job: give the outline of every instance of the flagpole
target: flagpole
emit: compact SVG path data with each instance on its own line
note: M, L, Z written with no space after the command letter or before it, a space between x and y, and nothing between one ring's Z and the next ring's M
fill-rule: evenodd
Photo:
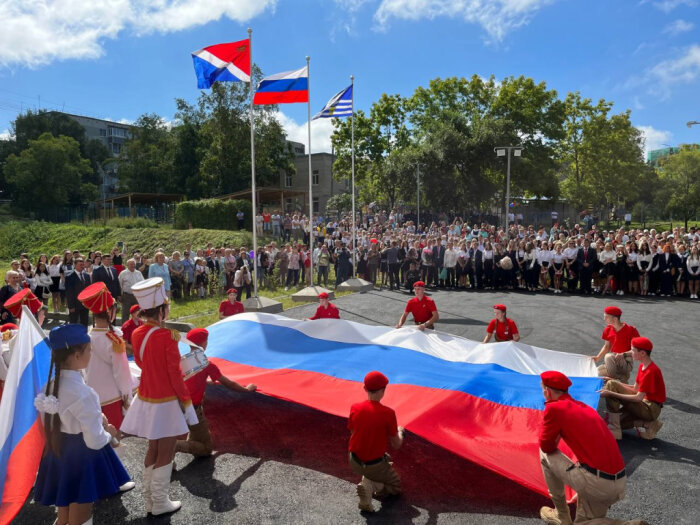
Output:
M354 137L354 75L351 75L352 96L351 101L351 165L352 179L351 183L352 197L352 234L353 256L353 279L355 276L357 271L356 260L357 247L356 240L356 224L355 201L355 160Z
M256 193L255 160L254 137L255 132L254 127L254 120L253 101L254 97L253 84L252 35L252 28L248 28L249 42L250 79L249 83L250 95L250 107L249 111L250 117L250 132L251 154L251 178L252 200L252 222L253 250L254 258L253 262L254 276L254 296L257 301L258 298L258 269L257 260L259 255L258 250L256 223L256 210L257 212Z
M311 121L310 98L310 70L309 66L310 60L310 56L306 56L307 70L307 115L308 137L308 168L309 190L309 257L311 257L310 272L310 281L306 286L313 286L313 251L314 247L313 228L313 217L312 174L311 143Z

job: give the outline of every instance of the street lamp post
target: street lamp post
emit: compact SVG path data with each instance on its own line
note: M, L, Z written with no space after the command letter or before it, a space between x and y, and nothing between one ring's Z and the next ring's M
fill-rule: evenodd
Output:
M420 165L416 163L417 192L417 216L416 233L420 222Z
M511 157L511 151L513 152L513 156L520 157L523 147L519 145L517 146L506 146L493 148L498 157L507 156L507 175L506 182L505 205L504 228L504 232L508 227L508 219L510 195L510 179Z
M688 122L687 123L687 127L690 128L694 125L700 125L700 121L690 121Z

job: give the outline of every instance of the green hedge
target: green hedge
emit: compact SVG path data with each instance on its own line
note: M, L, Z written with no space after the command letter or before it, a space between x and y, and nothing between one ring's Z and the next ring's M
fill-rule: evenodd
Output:
M251 202L246 200L236 200L204 199L195 201L185 201L177 205L175 215L175 228L179 229L196 228L202 228L226 230L238 230L236 214L240 209L245 215L245 229L252 230Z

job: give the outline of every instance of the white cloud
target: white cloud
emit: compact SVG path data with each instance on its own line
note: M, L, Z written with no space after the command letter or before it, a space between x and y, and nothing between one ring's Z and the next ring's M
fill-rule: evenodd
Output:
M330 138L333 131L332 119L323 119L311 120L311 131L312 153L327 152L331 153L331 142ZM300 124L282 112L278 112L276 116L286 133L289 140L302 143L307 147L306 151L308 154L308 130L306 121Z
M678 7L684 5L690 7L694 7L699 4L697 0L662 0L652 2L655 7L663 12L668 13L672 11Z
M674 36L690 31L695 27L693 23L680 19L678 19L673 22L667 25L661 33L668 34Z
M692 83L700 77L700 45L695 44L686 49L680 57L664 60L652 67L647 72L647 77L654 83L651 88L652 92L658 94L664 98L669 98L671 89L676 85Z
M102 43L107 39L115 39L122 31L130 31L138 35L154 32L167 33L201 25L225 17L238 22L247 21L268 9L274 9L277 0L103 0L97 2L88 2L84 0L2 0L0 4L0 19L2 23L0 34L0 66L19 64L35 67L57 60L72 59L94 59L104 54Z
M9 129L5 129L4 131L0 132L0 141L5 141L14 139Z
M557 0L383 0L375 14L375 21L380 29L384 29L392 18L414 21L424 19L434 19L439 17L458 18L463 18L466 22L481 25L488 35L488 41L498 42L502 41L508 33L528 23L539 9L555 2Z
M673 138L673 135L670 131L658 130L651 126L636 126L642 133L645 139L644 151L645 155L651 150L658 149L665 147L664 144L670 144Z

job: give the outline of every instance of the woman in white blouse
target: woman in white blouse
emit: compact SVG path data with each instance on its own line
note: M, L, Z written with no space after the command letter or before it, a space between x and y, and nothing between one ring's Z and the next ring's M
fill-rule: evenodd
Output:
M606 242L603 251L599 253L598 257L602 267L601 272L605 279L605 284L601 294L611 293L611 284L615 271L616 253L613 249L611 242Z
M690 253L686 261L686 266L688 274L688 281L690 296L691 299L698 299L698 290L700 286L700 259L698 246L696 245L691 248Z
M641 244L639 252L637 255L637 267L639 271L638 275L639 287L641 295L645 297L648 293L649 287L649 273L653 260L653 255L650 250L648 242L645 239Z

